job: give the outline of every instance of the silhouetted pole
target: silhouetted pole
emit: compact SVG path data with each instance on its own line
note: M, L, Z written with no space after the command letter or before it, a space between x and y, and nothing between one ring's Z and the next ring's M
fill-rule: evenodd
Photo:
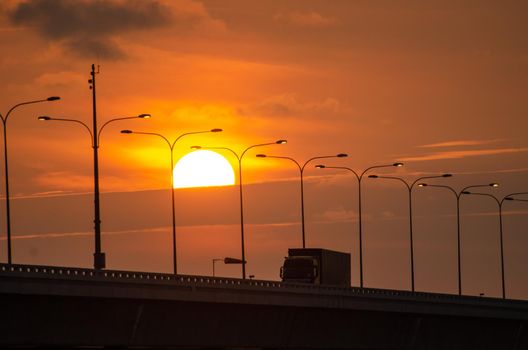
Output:
M502 298L505 299L506 295L505 280L504 256L503 239L503 231L502 210L502 206L505 200L518 200L510 197L516 195L527 194L527 192L512 193L503 197L502 200L497 199L494 195L486 193L481 193L467 192L467 191L463 194L474 195L478 195L483 196L490 197L496 202L498 206L499 222L500 246L501 273Z
M223 259L221 258L216 258L212 259L212 267L213 277L215 277L215 263L219 261L223 261Z
M438 178L447 177L451 177L453 174L441 174L443 175L421 177L409 184L408 182L401 178L397 177L370 175L369 178L377 178L397 180L405 184L408 190L409 216L409 224L410 246L410 256L411 278L411 291L415 292L414 273L414 262L413 235L412 212L412 190L415 184L416 185L418 181L426 179Z
M359 254L360 276L360 287L363 288L363 268L362 229L362 205L361 188L361 184L363 177L368 171L376 168L395 167L400 167L404 165L402 162L397 162L392 164L372 166L364 170L360 175L352 169L347 167L335 167L323 165L316 165L316 168L325 169L340 169L347 170L353 173L356 177L358 181L358 209L359 221L358 219L359 227Z
M278 144L286 144L287 140L280 139L274 142L258 144L247 147L241 154L240 156L234 151L232 149L225 147L211 147L193 146L192 149L211 149L226 150L232 153L236 158L238 162L239 182L239 192L240 214L240 221L241 243L242 267L242 278L246 280L246 267L247 261L245 257L245 241L244 222L243 199L243 193L242 170L242 163L243 157L246 153L248 151L253 148L271 145Z
M302 166L294 159L290 157L282 156L275 156L263 154L257 154L256 156L261 158L265 158L265 157L269 158L284 159L289 160L295 163L299 169L300 173L300 178L301 212L302 241L302 249L306 248L305 241L305 226L304 203L304 194L303 175L306 165L312 161L317 159L332 158L341 158L349 156L344 153L340 153L336 155L323 156L319 156L313 157L307 160Z
M94 269L101 269L105 268L105 253L101 252L100 203L99 180L99 170L98 159L99 139L102 131L109 123L121 120L134 119L138 118L143 119L149 119L151 114L141 114L137 116L115 118L105 122L99 130L90 128L87 124L79 120L62 118L55 118L47 116L42 116L38 117L38 120L43 121L52 121L73 122L81 125L90 133L91 145L94 151L94 225L95 251L93 255L94 257Z
M467 189L473 188L486 187L490 186L493 187L497 187L498 185L497 183L493 183L484 185L473 185L463 188L459 193L451 187L446 185L435 185L424 183L422 183L417 185L420 187L430 187L445 188L449 190L454 194L456 198L457 220L457 259L458 281L458 294L462 296L462 283L461 260L461 244L460 221L460 198L463 193L464 195Z
M4 118L0 113L0 118L3 124L4 148L4 156L5 178L6 211L7 242L7 254L8 264L12 264L11 237L10 205L9 187L8 156L7 129L7 121L12 111L21 106L25 105L38 103L52 101L60 100L60 97L56 96L52 96L45 99L35 100L19 103L10 108Z
M158 133L145 132L141 132L129 130L121 130L121 133L126 134L136 134L156 136L164 140L168 146L170 150L170 175L171 201L172 223L172 235L173 261L173 272L176 276L177 272L177 261L176 238L176 224L175 203L175 199L174 178L173 173L174 167L173 154L174 148L178 140L185 136L190 135L214 132L212 133L224 131L222 129L216 128L210 130L191 132L182 134L176 138L172 143L164 136Z
M93 115L93 150L94 168L93 166L94 174L94 221L95 241L94 264L94 269L102 269L106 267L105 256L101 249L101 229L100 210L99 187L99 177L98 154L98 136L97 129L96 94L95 64L92 64L91 78L90 82L92 91Z

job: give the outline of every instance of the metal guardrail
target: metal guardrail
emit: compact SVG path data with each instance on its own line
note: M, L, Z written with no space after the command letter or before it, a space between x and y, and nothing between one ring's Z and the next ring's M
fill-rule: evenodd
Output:
M398 290L318 285L273 281L205 276L187 275L179 275L149 272L126 271L116 270L97 270L84 268L49 266L10 264L0 264L0 276L27 277L66 280L77 280L99 282L126 283L137 283L161 285L174 285L204 287L225 287L273 292L290 292L308 294L343 296L358 296L376 298L386 298L419 301L441 302L466 304L483 304L499 306L508 306L514 304L528 310L528 302L517 300L507 300L496 298L469 296L423 292L415 292Z

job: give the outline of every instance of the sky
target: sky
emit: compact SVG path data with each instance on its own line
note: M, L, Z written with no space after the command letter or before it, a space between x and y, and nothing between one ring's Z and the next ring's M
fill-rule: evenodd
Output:
M9 0L0 2L0 42L4 52L0 58L0 112L3 116L17 103L59 95L62 100L18 107L7 121L10 192L12 203L13 263L92 267L93 245L93 162L89 135L79 124L36 121L42 115L91 122L92 102L88 82L92 63L96 68L98 125L114 118L150 113L152 119L116 121L106 126L99 141L102 239L108 269L172 272L170 174L170 151L161 139L145 135L121 134L121 129L164 134L170 141L185 133L221 128L223 132L184 136L174 149L175 161L192 151L190 146L227 147L240 154L249 146L287 138L288 143L251 149L243 159L244 208L247 272L256 278L276 280L287 249L301 245L299 171L295 164L283 159L255 158L256 153L294 158L301 164L312 157L348 153L348 158L323 159L323 165L347 167L360 172L371 166L405 162L402 168L385 168L367 173L362 182L364 282L367 287L410 289L408 189L400 181L367 178L369 174L399 177L411 183L418 177L452 173L454 177L430 180L429 184L448 185L458 191L467 186L498 182L501 186L482 190L500 199L511 193L528 191L527 89L528 79L528 3L521 1L325 1L163 0L123 1ZM213 258L240 257L240 222L238 186L176 189L178 273L211 275ZM315 169L316 161L309 163L304 170L306 246L346 251L352 255L352 285L359 285L357 179L347 170ZM446 188L414 187L412 193L416 290L446 293L457 293L456 236L456 199ZM463 292L470 295L501 296L498 206L489 196L463 196L460 203ZM506 201L503 206L505 277L508 298L528 299L528 231L528 202ZM6 261L5 200L0 205L0 261ZM219 276L240 277L240 265L217 265L215 270ZM220 151L233 166L238 182L238 163L231 153Z

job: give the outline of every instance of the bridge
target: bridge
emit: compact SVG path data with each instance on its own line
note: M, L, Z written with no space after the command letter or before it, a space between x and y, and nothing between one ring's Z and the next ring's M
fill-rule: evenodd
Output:
M366 288L322 286L229 278L45 266L0 264L0 346L33 346L202 349L401 349L528 349L528 301Z

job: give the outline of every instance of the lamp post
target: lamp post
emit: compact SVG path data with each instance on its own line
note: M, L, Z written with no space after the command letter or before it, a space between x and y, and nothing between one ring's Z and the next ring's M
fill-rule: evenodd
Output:
M224 258L218 258L212 259L213 271L213 277L215 277L215 263L219 261L223 261L225 265L226 264L244 264L244 261L240 259L230 257L226 257Z
M94 264L94 269L101 269L105 268L105 253L102 252L101 245L101 230L100 207L99 177L98 151L100 144L99 140L102 130L109 124L116 121L132 119L148 119L152 116L149 114L140 114L136 116L124 117L115 118L107 121L98 129L94 121L94 129L91 129L88 125L81 121L76 119L59 118L55 118L47 116L42 116L38 117L38 120L43 121L50 121L71 122L79 124L85 128L90 135L91 145L93 149L94 169L94 235L95 241Z
M409 224L410 246L410 256L411 278L411 291L413 292L415 291L414 282L414 261L413 236L412 213L412 189L420 180L436 178L443 178L452 177L452 174L441 174L443 175L429 176L421 177L415 180L411 183L409 183L403 179L398 177L384 176L373 175L369 175L369 178L376 178L396 180L400 181L405 184L408 190L409 214Z
M265 143L253 145L248 147L239 155L233 150L227 147L210 147L194 146L190 148L197 149L213 149L229 151L234 155L238 162L239 182L239 191L240 213L240 220L241 242L242 267L242 278L246 280L246 268L245 268L247 261L245 257L244 223L243 204L242 161L244 156L249 150L253 148L260 147L277 144L286 144L287 140L281 139L274 142Z
M358 176L358 173L352 169L347 167L335 167L323 165L316 165L316 168L325 169L340 169L349 171L353 173L356 177L358 181L358 199L359 231L359 252L360 274L360 287L363 288L363 261L362 254L363 250L362 245L362 216L361 183L364 175L369 171L376 168L395 167L400 167L404 165L402 162L397 162L392 164L371 166L366 169L360 174Z
M12 264L11 239L11 233L10 210L9 183L8 178L8 159L7 126L7 121L12 111L21 106L26 105L39 103L44 102L48 102L60 100L60 97L56 96L52 96L45 99L33 100L19 103L10 108L5 116L0 114L0 119L3 125L4 147L4 156L5 178L6 211L7 240L7 254L8 264Z
M313 157L307 160L302 166L294 159L290 157L282 156L277 156L262 154L257 154L256 157L264 158L268 158L285 159L291 161L296 164L299 169L300 173L300 183L301 205L301 216L302 238L302 245L303 249L306 247L305 242L305 226L304 203L304 192L303 177L304 171L308 163L312 161L317 159L334 158L341 158L348 157L348 155L344 153L338 153L340 154L324 156L319 156Z
M509 200L510 201L518 199L512 198L510 196L516 195L527 194L527 192L513 193L505 196L500 200L492 194L484 193L477 193L465 191L464 194L473 195L477 195L489 197L493 199L497 203L498 207L499 221L500 246L501 273L502 298L505 299L506 294L505 287L504 259L503 238L503 231L502 210L502 206L505 200Z
M458 192L451 187L446 185L436 185L424 183L421 183L417 185L420 187L428 187L445 188L452 192L456 196L457 219L457 258L458 280L458 294L462 296L462 285L461 262L461 245L460 222L460 199L462 194L465 194L466 191L471 188L494 187L500 186L496 183L494 183L479 185L473 185L465 187L460 191Z
M212 259L212 269L213 277L215 277L215 263L219 261L220 261L224 260L220 258L216 258Z
M185 136L213 132L211 133L221 132L224 130L217 128L213 128L215 129L194 132L190 132L182 134L176 138L173 142L170 142L168 138L158 133L145 132L141 132L129 130L121 130L121 134L135 134L155 136L160 138L164 140L168 146L170 150L170 175L171 201L172 221L173 261L173 272L176 276L177 272L177 262L176 239L176 226L175 203L175 195L173 173L174 166L173 161L173 154L174 148L178 140Z

